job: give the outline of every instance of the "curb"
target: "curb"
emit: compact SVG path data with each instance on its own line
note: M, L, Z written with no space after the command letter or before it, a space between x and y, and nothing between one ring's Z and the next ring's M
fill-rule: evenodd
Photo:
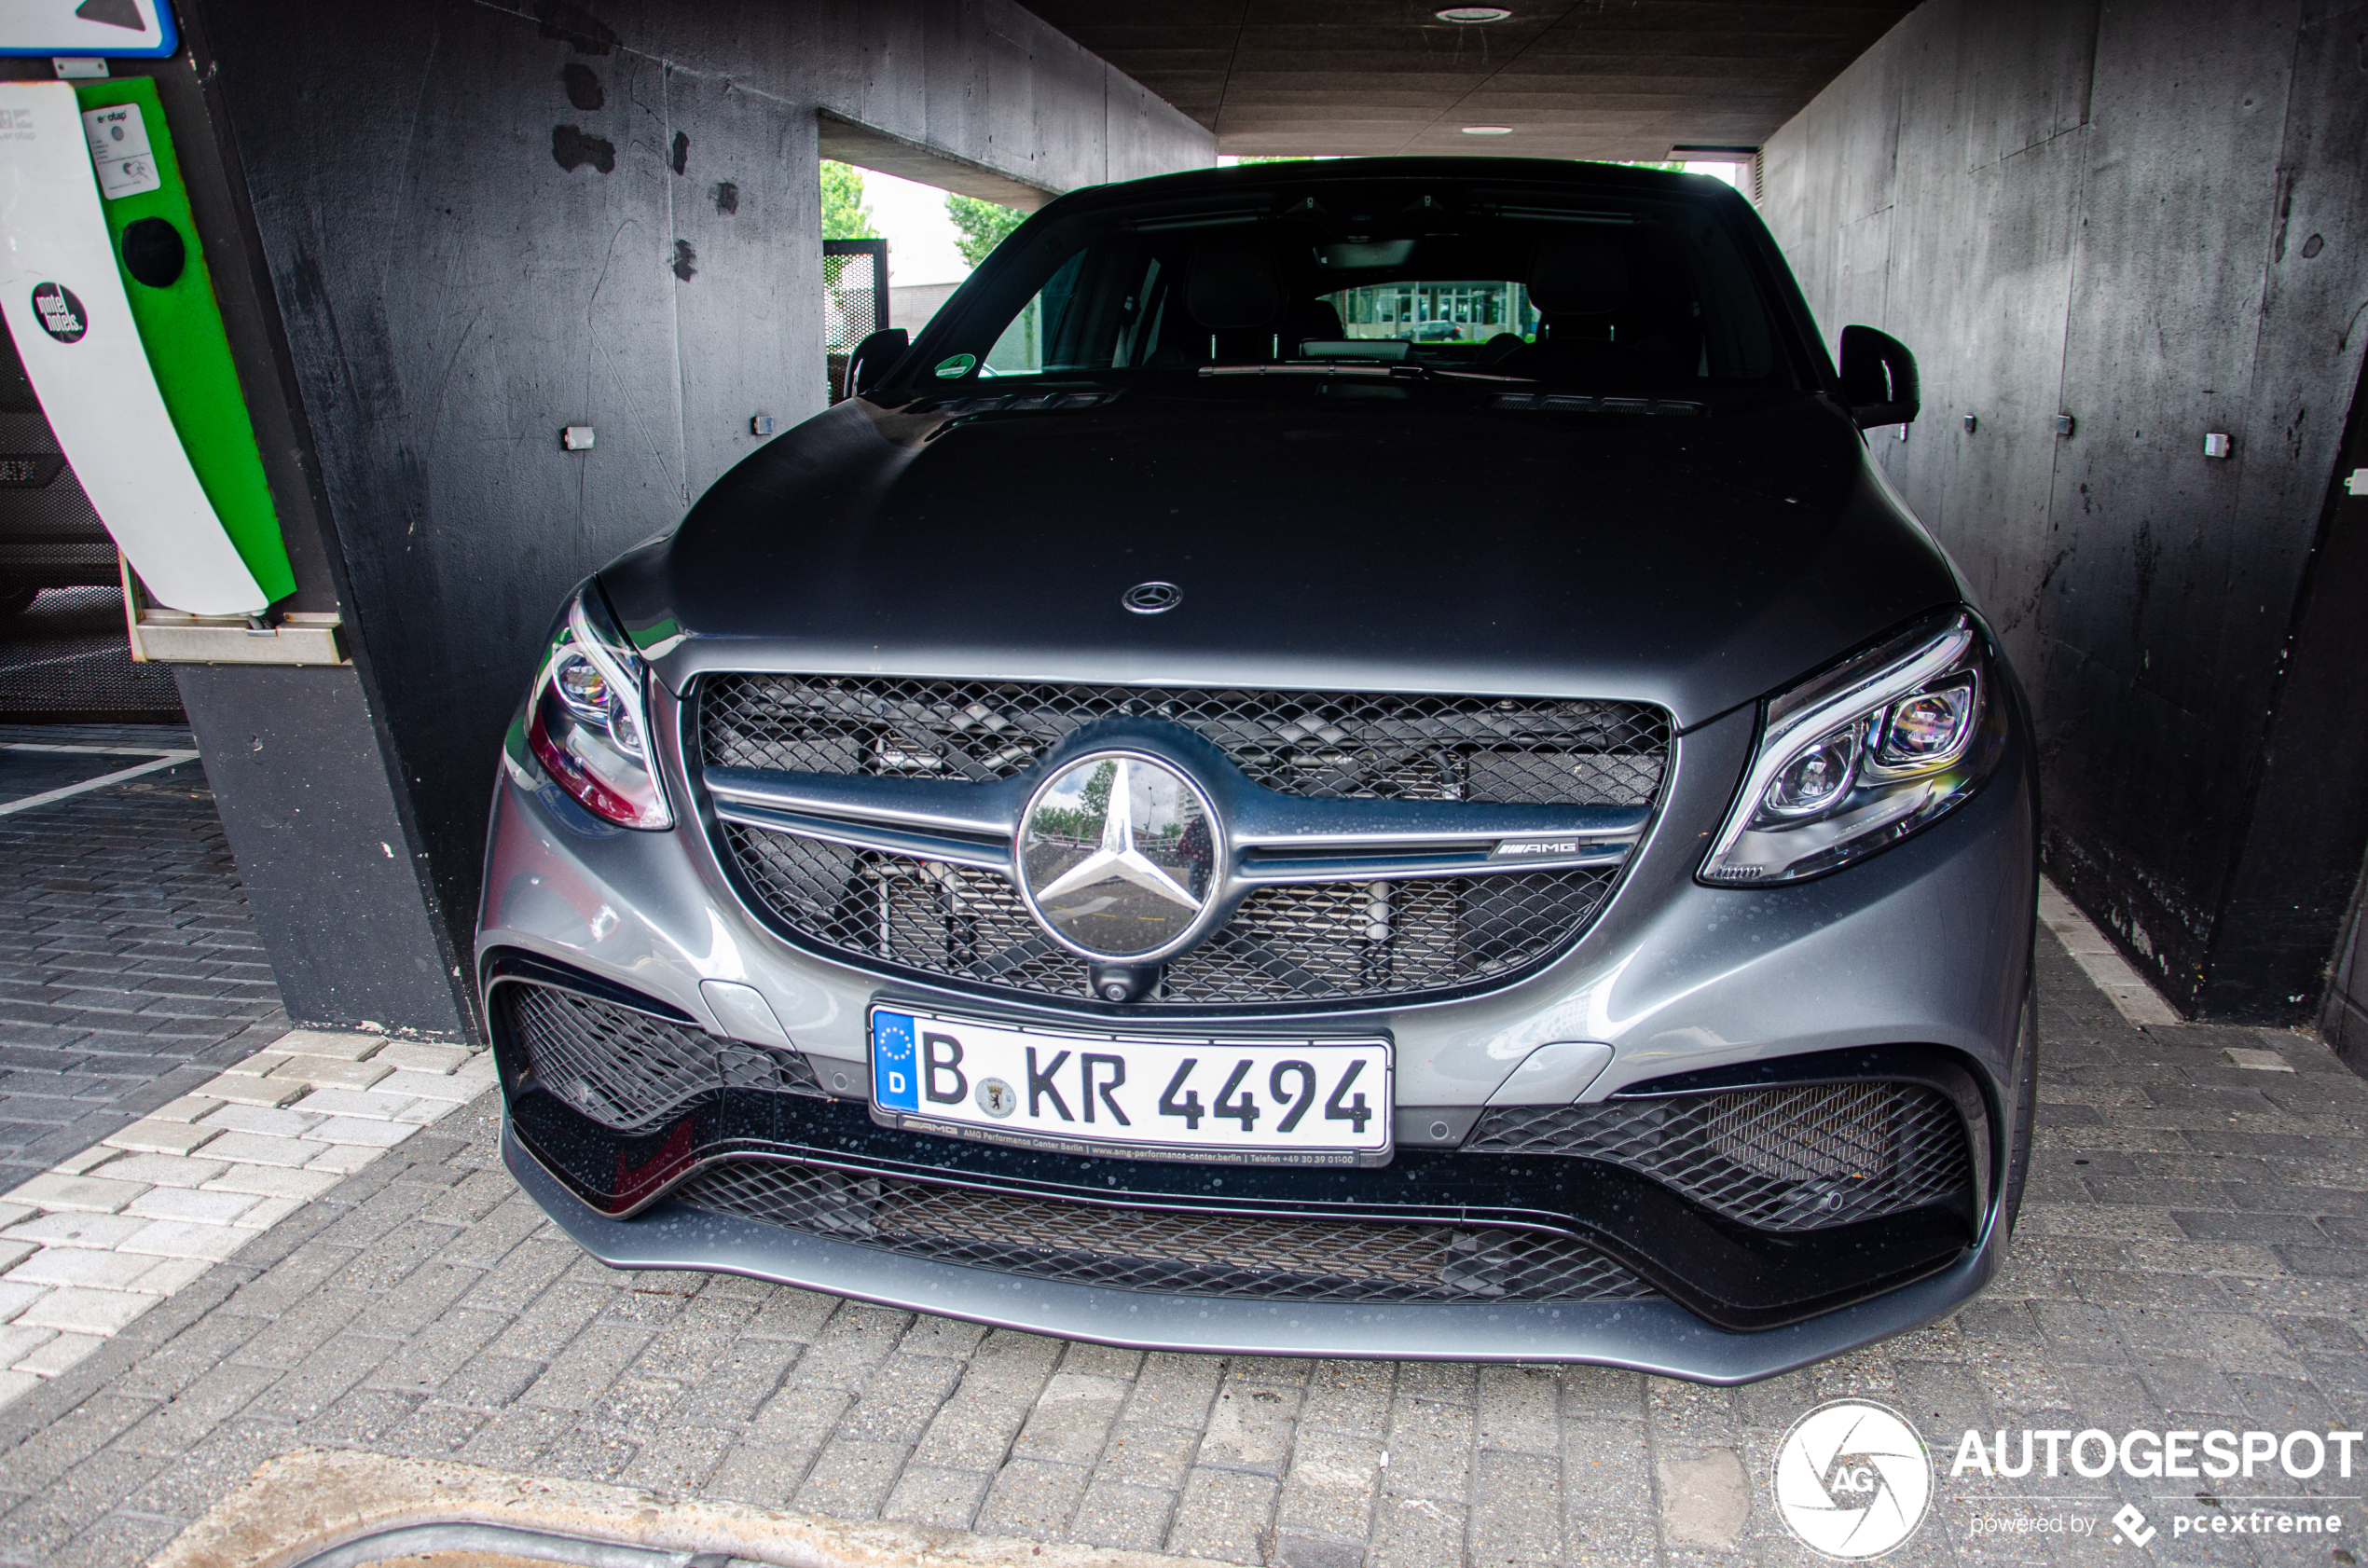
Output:
M2179 1025L2185 1020L2122 955L2106 935L2059 890L2052 879L2042 876L2038 904L2041 920L2058 937L2080 970L2108 997L2128 1023L2139 1027Z
M788 1568L1221 1568L1209 1560L977 1535L965 1532L900 1524L855 1524L723 1502L676 1501L641 1489L534 1478L451 1462L394 1458L359 1451L302 1449L268 1461L166 1546L150 1568L296 1568L340 1547L422 1525L477 1525L569 1538L591 1549L583 1561L595 1561L600 1546ZM413 1555L420 1549L390 1541L386 1556Z

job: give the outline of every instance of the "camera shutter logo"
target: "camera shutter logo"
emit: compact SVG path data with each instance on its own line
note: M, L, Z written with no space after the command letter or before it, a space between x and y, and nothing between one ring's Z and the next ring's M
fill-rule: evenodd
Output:
M1779 1515L1800 1540L1823 1555L1844 1560L1870 1559L1889 1551L1911 1537L1927 1510L1934 1487L1931 1456L1914 1428L1897 1411L1863 1400L1838 1400L1810 1410L1788 1431L1779 1448L1774 1469L1774 1492Z

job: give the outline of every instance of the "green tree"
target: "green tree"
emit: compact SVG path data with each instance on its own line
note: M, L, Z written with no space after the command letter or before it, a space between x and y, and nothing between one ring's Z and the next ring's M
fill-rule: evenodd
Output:
M820 162L820 187L822 210L822 237L827 240L874 239L882 237L873 222L872 213L863 203L863 179L861 172L847 164L826 159Z
M982 199L950 193L946 199L946 213L959 232L956 246L968 265L975 267L1024 220L1026 213Z
M1089 818L1098 818L1107 815L1116 772L1115 762L1106 762L1098 765L1095 774L1086 783L1083 792L1085 814Z

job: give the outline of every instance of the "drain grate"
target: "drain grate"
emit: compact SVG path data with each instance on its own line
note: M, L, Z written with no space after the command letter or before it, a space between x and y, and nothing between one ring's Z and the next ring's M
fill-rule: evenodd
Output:
M722 1553L668 1551L578 1535L474 1521L450 1521L410 1525L377 1532L305 1557L290 1568L364 1568L369 1564L400 1561L424 1568L503 1568L509 1563L552 1563L572 1568L765 1568L764 1564Z

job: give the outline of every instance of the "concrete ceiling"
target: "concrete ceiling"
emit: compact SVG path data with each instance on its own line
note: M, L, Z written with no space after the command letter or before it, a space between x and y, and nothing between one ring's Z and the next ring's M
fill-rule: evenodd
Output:
M1514 14L1504 21L1461 26L1435 19L1449 0L1021 0L1022 5L1218 133L1220 152L1231 154L1471 154L1660 160L1677 144L1755 147L1911 9L1915 0L1502 0ZM1466 125L1510 126L1509 135L1465 135Z

